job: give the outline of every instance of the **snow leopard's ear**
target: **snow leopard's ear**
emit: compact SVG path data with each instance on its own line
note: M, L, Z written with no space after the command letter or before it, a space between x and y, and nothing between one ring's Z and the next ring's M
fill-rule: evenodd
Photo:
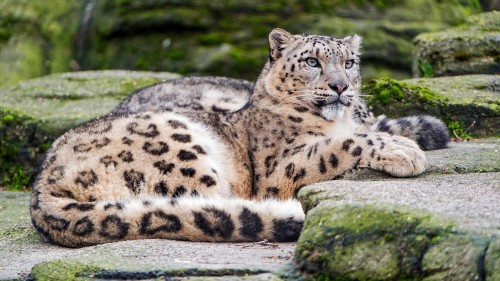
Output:
M290 42L292 42L294 38L294 36L288 32L282 29L276 28L277 29L273 29L269 35L269 58L270 62L272 62L278 59L282 56L282 52Z
M359 36L355 34L355 35L344 37L346 38L343 38L344 43L354 52L358 54L359 54L360 51L358 50L361 48L362 38Z

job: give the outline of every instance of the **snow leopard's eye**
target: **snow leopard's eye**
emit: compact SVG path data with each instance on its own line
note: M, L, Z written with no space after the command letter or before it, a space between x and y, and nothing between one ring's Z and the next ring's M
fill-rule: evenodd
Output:
M310 57L306 59L306 62L309 66L314 67L319 67L320 65L319 61L316 58Z
M354 64L354 60L352 58L351 60L347 60L345 63L345 68L348 69L352 68Z

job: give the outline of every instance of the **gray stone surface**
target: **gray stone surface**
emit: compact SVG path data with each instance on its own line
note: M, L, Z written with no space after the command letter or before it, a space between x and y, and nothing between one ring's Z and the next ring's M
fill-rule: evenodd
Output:
M421 34L414 39L415 51L413 66L413 72L415 76L422 77L429 77L461 75L466 74L479 74L484 73L497 74L500 70L500 65L498 62L498 46L500 42L500 12L496 11L495 11L472 16L467 19L466 23L458 27L444 30L439 32L427 33Z
M500 139L495 138L486 140L465 142L451 142L448 149L431 151L426 152L427 159L429 164L427 168L426 174L435 173L471 173L494 172L500 172Z
M500 236L500 213L498 208L500 201L500 173L474 173L461 175L428 175L424 177L413 179L381 179L377 181L348 181L344 180L324 182L305 187L299 194L306 210L312 209L320 202L327 200L332 200L340 204L348 203L401 205L416 209L421 209L456 222L456 229L462 231L466 230L484 233L491 236L496 235Z
M447 149L428 151L426 153L428 164L427 168L423 176L435 174L458 174L473 173L496 172L500 172L500 139L494 138L489 139L476 140L465 142L450 142ZM358 181L388 179L386 174L376 171L368 169L362 169L345 174L343 180Z
M29 116L39 123L40 129L57 136L66 130L85 121L108 113L124 98L135 90L155 83L181 77L177 74L164 72L110 70L106 71L89 71L70 73L55 74L36 79L24 81L0 91L0 110L10 111Z

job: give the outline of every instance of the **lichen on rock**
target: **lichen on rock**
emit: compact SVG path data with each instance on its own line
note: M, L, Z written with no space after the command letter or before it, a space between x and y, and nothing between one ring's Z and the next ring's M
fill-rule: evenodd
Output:
M489 240L475 237L469 234L457 232L452 223L426 212L400 206L364 204L355 203L349 204L326 200L308 212L303 231L298 242L294 260L295 268L304 275L306 280L410 280L431 278L429 280L470 280L481 277L485 268L475 262L485 253Z
M383 114L393 118L411 115L428 114L440 118L447 124L452 136L462 139L473 137L500 136L500 104L498 96L500 78L496 75L464 75L462 76L414 79L399 81L389 78L376 79L363 85L362 90L368 103L376 115Z
M469 17L465 23L457 27L448 29L438 32L420 34L414 39L415 51L415 55L413 59L413 75L419 77L433 77L470 74L496 74L500 73L500 52L498 47L500 43L500 12L496 11L485 13Z

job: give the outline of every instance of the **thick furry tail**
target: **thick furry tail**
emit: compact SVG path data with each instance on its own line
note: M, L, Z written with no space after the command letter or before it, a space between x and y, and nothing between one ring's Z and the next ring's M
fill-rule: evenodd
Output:
M422 150L430 150L446 148L450 139L448 130L445 124L440 120L434 117L426 115L412 116L404 117L397 119L390 119L382 115L377 117L377 119L373 125L372 124L368 131L378 131L387 132L394 135L400 135L416 141Z
M80 247L123 240L161 238L178 240L201 241L260 241L266 239L279 242L294 241L298 238L304 221L304 215L300 203L295 200L280 201L276 200L252 201L230 198L215 198L185 197L174 200L162 197L146 198L138 198L121 201L99 201L82 203L70 198L55 197L50 195L44 195L34 191L31 207L31 214L33 224L43 237L50 242L67 247Z

